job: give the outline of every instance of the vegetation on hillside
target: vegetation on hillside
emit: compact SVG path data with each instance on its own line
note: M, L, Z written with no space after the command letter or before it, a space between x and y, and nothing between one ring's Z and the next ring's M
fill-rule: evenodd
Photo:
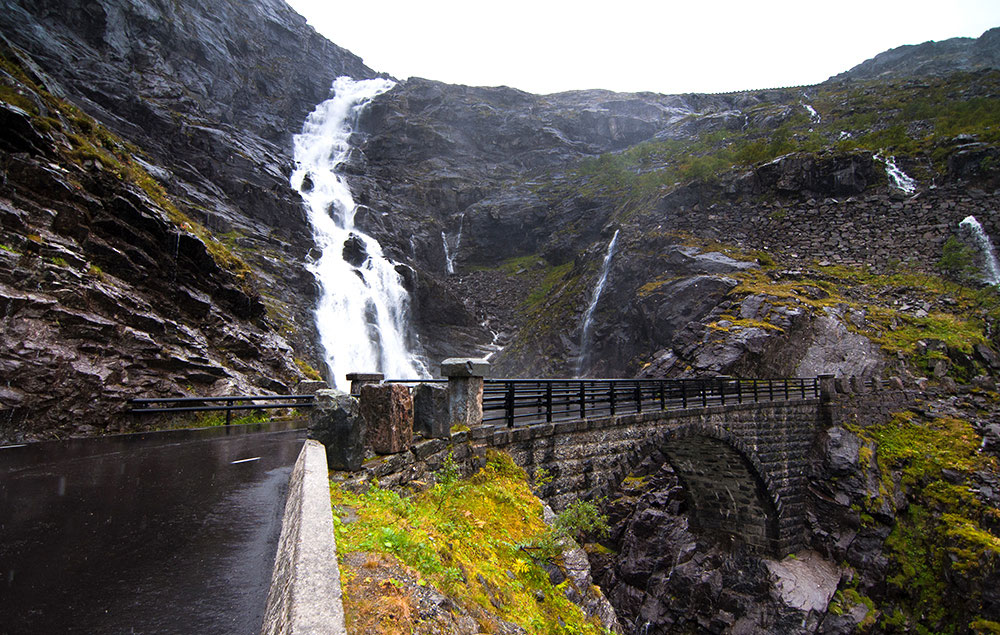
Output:
M908 505L896 518L885 545L891 563L886 600L880 608L880 625L887 630L927 633L958 633L971 629L989 632L998 625L980 618L985 579L997 573L1000 562L1000 510L983 503L977 494L980 474L1000 475L997 458L980 452L981 438L967 421L950 416L930 417L904 411L885 424L864 428L855 426L854 431L875 447L875 464L881 477L878 495L867 501L862 520L874 524L885 502L904 496ZM994 404L999 396L992 394Z
M67 165L73 165L83 170L98 170L137 189L165 213L167 218L181 230L197 236L203 243L216 264L233 274L248 295L256 295L257 285L253 271L231 248L218 239L205 227L180 210L163 188L140 163L143 154L136 146L123 140L104 126L72 104L51 94L29 76L16 57L7 48L0 51L0 69L18 84L0 83L0 100L28 113L37 132L52 137L51 147L56 150Z
M583 183L585 195L611 195L639 201L691 180L710 182L735 169L747 169L793 152L817 153L826 150L907 155L923 168L928 178L946 171L948 155L953 151L957 138L1000 144L1000 71L984 71L931 79L827 84L803 88L799 106L762 102L708 130L692 136L644 142L619 152L581 161L574 176Z
M400 578L414 579L417 586L439 589L476 621L483 633L499 632L500 621L513 623L532 633L603 633L603 627L568 599L572 580L553 581L552 566L559 564L565 539L578 531L601 529L601 520L590 503L579 503L563 513L553 528L544 523L541 502L532 492L524 472L506 454L491 454L485 467L471 477L461 478L454 463L447 460L430 488L407 497L375 485L358 494L332 483L331 500L337 511L335 525L349 631L390 633L435 632L433 624L421 622L415 609L417 591ZM401 572L381 589L370 587L372 569L394 564ZM351 553L364 552L373 565L351 566Z

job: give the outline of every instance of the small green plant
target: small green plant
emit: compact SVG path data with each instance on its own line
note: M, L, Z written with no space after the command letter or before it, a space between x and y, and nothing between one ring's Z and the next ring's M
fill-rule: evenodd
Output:
M102 269L98 265L92 264L88 266L88 274L97 278L103 281L105 280L105 275Z
M534 489L538 491L542 489L552 481L554 477L552 473L545 468L537 468L534 473L533 478Z
M51 265L52 264L58 267L67 267L70 265L65 258L59 257L54 257L50 258Z
M976 265L976 252L952 234L942 247L942 255L937 264L940 271L946 276L956 281L967 284L974 282L978 274L978 269Z
M577 540L590 536L601 537L606 536L609 530L606 516L601 514L597 504L592 501L578 500L572 503L564 510L557 515L554 525L556 532L561 535Z
M294 362L301 372L309 379L318 381L322 381L322 375L312 366L306 361L296 357L294 358Z
M443 461L441 468L434 473L436 483L443 488L452 488L461 478L461 473L458 465L453 456L453 452L449 452Z

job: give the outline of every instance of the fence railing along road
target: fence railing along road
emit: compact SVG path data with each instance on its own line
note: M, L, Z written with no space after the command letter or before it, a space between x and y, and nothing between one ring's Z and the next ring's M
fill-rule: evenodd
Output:
M642 412L650 410L678 410L696 407L819 398L819 378L749 379L710 378L704 379L623 380L619 379L585 380L525 379L510 380L488 379L484 380L483 423L504 422L509 426L523 423L544 422Z
M484 379L483 423L505 422L508 426L642 412L652 410L677 410L718 405L783 401L819 398L819 378L750 379L710 378L706 379ZM314 406L313 395L273 395L257 396L240 395L224 397L194 397L134 399L130 401L133 414L156 414L225 411L227 425L231 423L233 411L284 408L305 408ZM386 383L442 383L446 380L387 380Z

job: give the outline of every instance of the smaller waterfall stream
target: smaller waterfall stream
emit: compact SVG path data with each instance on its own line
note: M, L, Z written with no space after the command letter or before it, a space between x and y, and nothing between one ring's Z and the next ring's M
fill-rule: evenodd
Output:
M984 281L991 285L1000 285L1000 264L997 259L994 246L989 236L975 217L970 215L961 221L959 225L969 230L983 255L984 261Z
M887 175L893 185L905 194L910 195L916 191L916 181L904 172L896 165L894 156L883 157L881 153L876 153L873 158L881 162L885 165Z
M611 262L615 251L619 230L616 230L609 244L602 266L601 271L590 302L584 314L581 329L580 352L578 358L576 372L577 377L581 376L585 369L588 356L588 348L592 326L593 316L607 281Z
M449 246L449 237L443 230L441 234L446 265L446 270L448 274L454 274L455 270L454 266L455 262L455 257L461 245L462 234L464 223L464 212L459 216L459 227L456 236Z

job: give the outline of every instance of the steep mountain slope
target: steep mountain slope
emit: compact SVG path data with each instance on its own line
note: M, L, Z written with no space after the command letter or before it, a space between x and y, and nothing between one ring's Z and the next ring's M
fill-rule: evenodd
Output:
M914 45L905 45L883 52L843 73L833 76L829 81L880 79L890 79L940 76L957 72L971 72L1000 66L1000 29L994 28L984 32L980 38L953 38L941 41L932 41Z
M432 357L505 346L494 359L497 374L572 374L580 355L581 322L612 235L620 229L618 252L612 260L608 289L596 306L592 374L630 375L691 322L703 321L736 283L730 275L743 267L695 255L716 242L740 248L752 259L804 266L819 262L869 267L884 273L902 264L921 272L934 271L944 245L966 215L976 215L989 233L996 229L998 73L994 70L922 81L844 82L800 89L708 96L609 95L590 92L535 97L507 89L450 87L421 80L407 81L377 100L364 121L370 132L352 169L353 181L372 211L363 221L400 259L410 261L418 272L417 321ZM757 369L759 373L792 373L795 363ZM693 369L724 371L720 365L694 365ZM805 355L812 339L804 339L796 355Z
M319 36L283 2L23 2L4 0L0 18L3 40L3 177L0 193L4 211L0 275L5 307L2 404L5 424L0 439L13 440L66 433L127 428L138 423L120 415L124 397L290 390L316 360L312 311L315 284L304 266L312 237L298 194L290 189L291 139L312 107L327 97L332 80L339 75L374 77L361 60Z
M364 113L346 173L360 204L357 226L378 238L391 258L409 267L415 322L430 367L444 356L494 352L496 374L604 374L726 372L818 372L814 342L848 327L841 316L817 331L813 320L744 334L746 323L730 329L736 347L708 355L705 324L725 319L751 260L801 267L817 261L892 269L898 261L929 271L963 216L976 213L988 232L995 229L997 73L984 71L917 82L835 82L816 87L711 95L618 94L588 90L540 97L505 88L474 88L413 79L380 96ZM221 270L239 281L255 309L244 312L275 346L283 371L243 370L225 354L205 355L219 345L216 335L180 348L242 387L290 388L317 360L312 322L314 283L305 268L311 241L300 199L289 187L291 136L337 75L374 76L357 58L318 37L282 3L98 2L54 6L8 0L1 24L10 47L5 94L11 123L8 161L58 165L68 173L124 174L122 186L150 198L167 224L144 250L148 257L107 258L81 239L73 249L80 261L111 275L135 272L121 292L141 298L169 263L173 236L196 236ZM56 225L30 207L53 208L52 200L29 177L8 169L3 194L26 224L9 227L3 243L20 256ZM191 382L181 372L161 383L129 384L122 394L159 395L229 390L230 382ZM607 288L594 304L592 336L582 343L582 321L611 238L618 231L617 251L608 261ZM48 381L40 363L37 382L12 382L4 404L26 414ZM155 314L174 321L180 313L170 284L163 284ZM886 162L891 157L917 184L908 194L888 178ZM11 265L7 277L10 296L38 290ZM231 322L227 303L210 293L200 300ZM72 114L71 100L108 129ZM117 230L116 239L131 245L138 230ZM712 256L717 242L743 251ZM11 349L10 363L22 364L28 352ZM117 215L114 223L130 227L129 215ZM990 32L978 48L990 51ZM130 358L125 366L146 369Z

